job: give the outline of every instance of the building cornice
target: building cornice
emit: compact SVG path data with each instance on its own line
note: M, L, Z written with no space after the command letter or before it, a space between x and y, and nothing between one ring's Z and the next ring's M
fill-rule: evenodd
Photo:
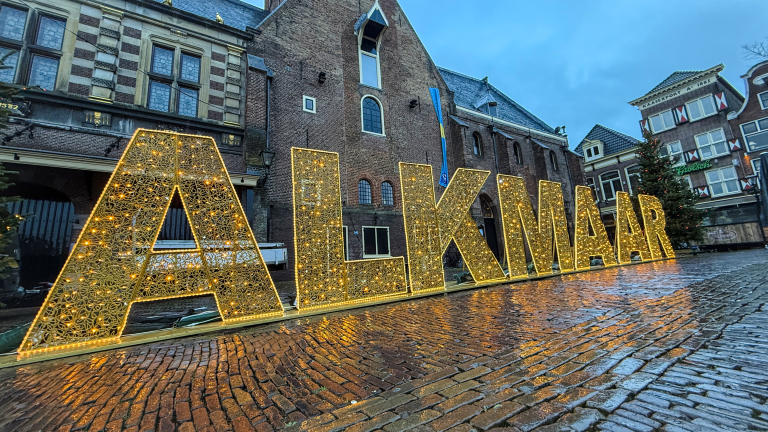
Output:
M643 102L659 97L667 93L701 79L713 74L720 74L718 73L725 69L723 63L697 74L676 83L640 97L629 102L630 105L636 106Z

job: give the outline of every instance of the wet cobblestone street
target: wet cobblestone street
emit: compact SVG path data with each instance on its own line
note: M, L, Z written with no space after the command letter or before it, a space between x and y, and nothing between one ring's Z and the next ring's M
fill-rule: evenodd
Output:
M221 334L187 338L0 370L0 430L169 431L329 431L470 430L551 431L687 431L768 430L768 250L754 250L692 257L562 276L228 331Z

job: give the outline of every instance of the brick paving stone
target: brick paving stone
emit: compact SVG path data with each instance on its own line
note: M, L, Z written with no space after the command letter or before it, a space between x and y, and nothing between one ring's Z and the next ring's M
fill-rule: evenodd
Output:
M444 414L468 404L482 399L484 395L478 392L470 390L459 394L435 406L436 410Z
M605 413L611 413L623 403L631 394L628 390L620 389L610 389L602 391L596 395L591 400L587 401L587 406L593 408L598 409Z
M428 425L436 431L444 431L463 422L480 413L481 412L481 408L474 405L466 405L444 415ZM439 416L439 412L435 411Z
M576 408L573 413L569 413L560 418L554 425L557 425L556 429L560 430L582 432L586 431L597 423L605 418L600 412L594 409L584 408Z
M510 417L525 409L526 407L513 401L509 401L491 406L485 406L484 411L471 419L470 424L482 430L487 430L495 426L500 424Z
M510 418L507 422L510 426L516 427L525 432L530 431L556 418L564 412L565 408L559 405L554 405L548 402L546 402L533 408L530 408Z
M427 423L440 416L440 413L434 410L428 409L411 415L406 418L398 420L383 427L383 429L388 432L398 432L412 429L420 425Z

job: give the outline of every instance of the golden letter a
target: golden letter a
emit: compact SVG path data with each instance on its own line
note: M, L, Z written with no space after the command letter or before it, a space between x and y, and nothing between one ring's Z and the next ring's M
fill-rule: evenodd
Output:
M591 188L586 186L576 186L576 213L575 236L575 260L577 269L590 269L590 256L601 256L605 266L617 265L613 249L610 243L598 209L594 201ZM591 225L594 236L589 235Z
M157 131L137 130L127 147L60 274L19 349L23 353L78 346L120 337L132 302L206 294L214 294L224 323L282 313L282 306L215 143L211 138ZM195 241L196 249L155 253L153 247L175 191L179 192Z
M650 258L650 253L645 239L641 230L628 193L624 192L617 192L616 196L617 214L615 248L619 263L623 264L631 262L631 252L639 252L642 262Z

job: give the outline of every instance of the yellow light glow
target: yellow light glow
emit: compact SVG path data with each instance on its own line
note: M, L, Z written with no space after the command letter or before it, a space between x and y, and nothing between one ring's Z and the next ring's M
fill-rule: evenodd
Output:
M638 197L644 224L647 243L653 260L662 258L662 248L665 255L669 258L674 257L675 255L672 245L665 231L666 220L664 211L661 203L656 197L647 195L639 194Z
M205 182L226 175L226 169L214 141L210 138L155 131L148 137L143 130L136 130L61 272L18 351L27 354L113 341L122 334L132 302L213 293L225 323L235 319L256 319L282 312L282 306L250 228L234 222L245 215L230 180L215 186ZM187 251L155 252L152 248L158 236L172 197L178 189L197 247ZM202 216L211 211L221 215L215 219ZM206 159L206 164L193 165L191 159ZM75 309L88 312L84 315L70 316ZM118 190L118 195L107 194L107 190ZM214 273L223 283L215 284ZM127 176L130 181L116 180Z
M642 262L651 258L647 243L641 229L635 213L628 193L624 192L617 192L616 198L617 206L616 236L615 243L616 254L619 264L631 263L631 252L639 252Z
M599 211L594 201L591 188L586 186L575 186L576 215L574 247L575 253L575 261L577 270L590 269L590 256L600 256L605 266L611 266L617 264L613 249L610 243ZM595 235L590 236L590 225Z

